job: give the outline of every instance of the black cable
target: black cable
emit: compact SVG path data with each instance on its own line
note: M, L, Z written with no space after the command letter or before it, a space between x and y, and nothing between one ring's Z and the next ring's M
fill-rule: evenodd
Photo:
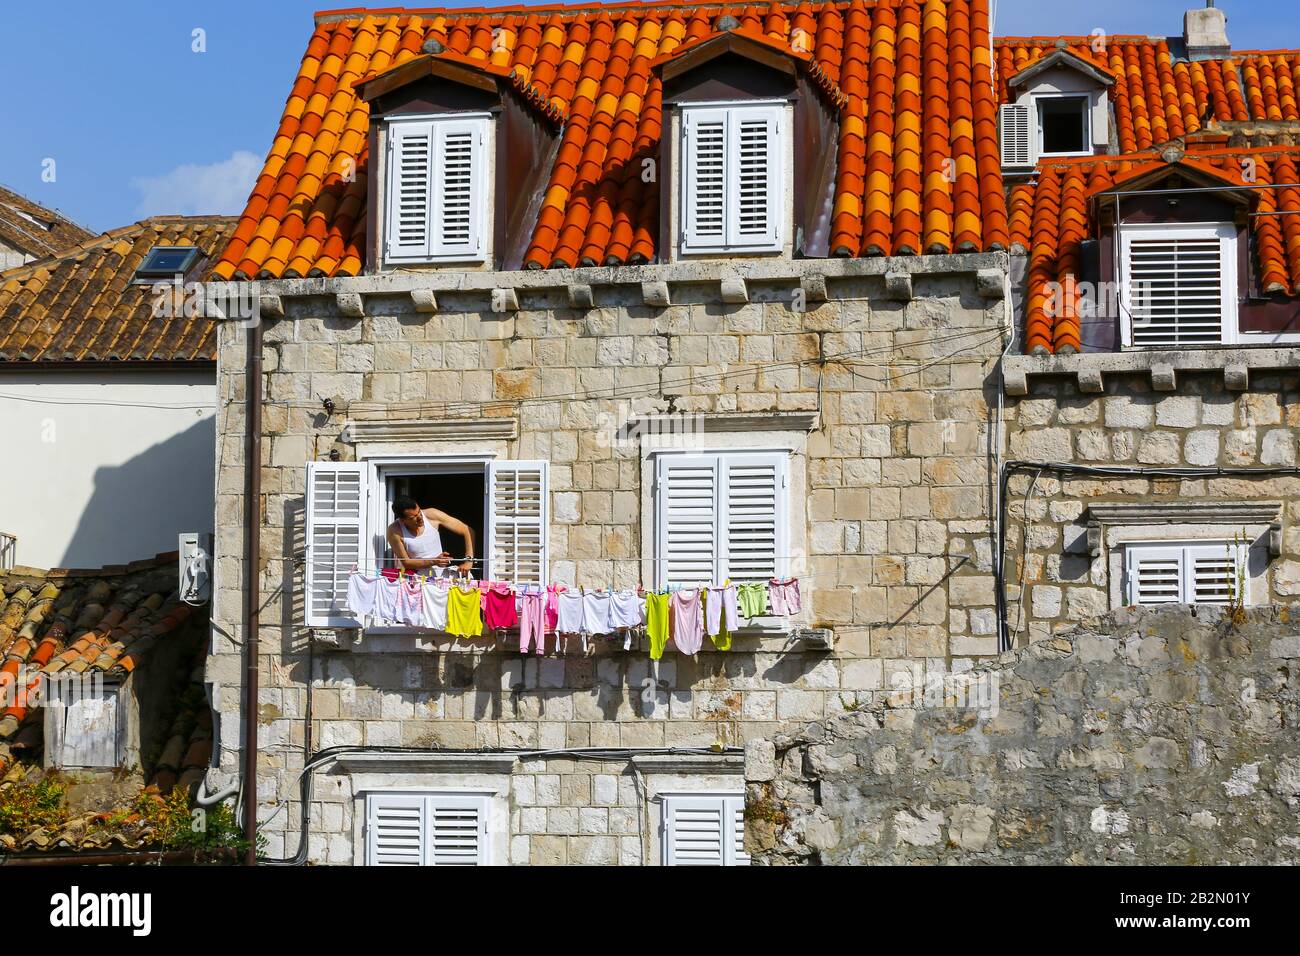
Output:
M999 651L1013 650L1010 640L1005 583L1007 490L1010 477L1015 472L1033 470L1098 477L1160 477L1183 478L1238 477L1264 477L1300 476L1300 467L1292 466L1244 467L1198 466L1157 466L1083 465L1061 462L1038 462L1010 460L1003 464L999 478L999 504L997 517L995 546L997 555L993 563L995 583L995 604L998 620Z

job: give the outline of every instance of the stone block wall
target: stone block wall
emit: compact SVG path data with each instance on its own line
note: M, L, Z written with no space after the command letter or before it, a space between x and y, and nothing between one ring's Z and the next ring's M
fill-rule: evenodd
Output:
M1007 401L1008 458L1033 462L1056 461L1096 466L1231 468L1295 467L1300 429L1300 373L1253 374L1248 392L1227 391L1222 374L1181 374L1176 392L1154 392L1146 375L1107 376L1105 394L1082 394L1069 379L1034 379L1028 396ZM1018 642L1042 639L1060 629L1111 611L1115 574L1109 546L1092 556L1087 537L1090 506L1117 503L1280 503L1281 556L1260 555L1268 564L1252 587L1251 603L1292 602L1300 593L1300 476L1102 477L1045 472L1036 476L1032 467L1011 476L1006 503L1008 622ZM1230 539L1243 533L1242 523L1201 530ZM1251 535L1252 543L1267 551L1268 544Z
M829 300L795 308L790 281L749 282L747 304L722 303L716 281L672 286L672 306L646 306L638 285L599 288L592 311L570 310L562 288L518 288L518 311L494 312L482 291L439 289L436 312L420 311L407 293L368 279L362 318L339 314L333 295L284 297L285 316L264 325L262 632L259 789L272 854L297 842L292 813L275 812L281 800L293 807L309 727L313 747L341 744L497 748L737 746L771 733L777 722L817 719L874 701L914 660L941 671L996 653L989 514L991 376L1003 343L1004 305L979 288L972 270L915 274L910 302L887 299L882 274L828 278ZM644 649L523 661L507 642L366 638L342 651L310 650L301 615L305 462L357 453L341 434L346 421L515 417L519 427L505 457L550 461L550 578L572 585L635 585L650 530L640 454L603 442L597 430L621 415L633 394L642 412L818 412L819 426L807 435L791 485L802 490L790 539L805 597L803 623L835 630L835 648L829 653L787 646L785 633L741 633L731 651L684 659L671 651L652 676ZM238 767L241 651L244 329L229 323L220 328L218 506L213 650L207 666L220 714L219 768L228 775ZM321 858L339 862L347 829L334 814L312 824ZM653 709L642 698L648 677L654 681ZM325 415L320 398L332 397L339 413Z
M951 687L928 703L906 694L751 744L747 756L746 840L755 861L768 864L975 863L1044 864L1297 864L1300 860L1300 638L1291 608L1256 608L1239 617L1218 608L1171 606L1159 609L1126 609L1059 633L973 670L967 678L997 684L996 706L961 707Z

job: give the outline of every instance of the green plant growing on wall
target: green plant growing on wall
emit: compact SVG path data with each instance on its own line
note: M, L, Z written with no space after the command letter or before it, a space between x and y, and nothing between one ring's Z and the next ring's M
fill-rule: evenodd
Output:
M34 783L18 783L0 791L0 832L20 836L25 835L38 828L55 829L66 823L70 815L66 803L66 785L57 778L48 776Z

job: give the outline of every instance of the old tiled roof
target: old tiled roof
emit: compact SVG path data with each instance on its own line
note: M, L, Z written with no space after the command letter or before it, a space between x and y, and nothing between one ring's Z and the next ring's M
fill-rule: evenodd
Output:
M1167 164L1155 150L1120 156L1058 160L1042 163L1033 182L1012 187L1010 199L1012 246L1029 250L1028 290L1024 346L1028 352L1054 352L1081 348L1079 316L1070 313L1049 315L1050 285L1078 276L1083 240L1090 237L1090 198ZM1273 146L1254 148L1197 148L1180 159L1183 166L1231 185L1243 185L1243 171L1249 169L1259 184L1300 184L1300 146ZM1260 216L1251 219L1262 291L1300 296L1300 215ZM1259 189L1256 212L1300 211L1300 189Z
M347 11L319 16L269 155L236 231L213 273L221 278L357 275L364 267L368 110L353 88L357 81L415 57L431 37L458 55L500 66L537 90L566 118L561 140L526 257L528 266L549 267L653 261L658 251L658 183L643 183L636 158L656 151L662 125L661 87L650 66L658 58L716 32L719 17L733 15L745 32L761 34L793 50L808 48L817 74L844 94L830 249L845 255L987 250L1006 246L1007 220L997 149L996 106L991 79L988 0L856 0L759 6L656 3L481 10Z
M1258 120L1300 121L1296 92L1300 82L1300 51L1237 52L1230 58L1190 62L1173 58L1166 39L1125 36L1069 37L1000 38L995 42L999 103L1008 101L1007 85L1011 78L1054 49L1065 49L1087 60L1107 65L1117 81L1109 90L1118 129L1120 154L1144 150L1202 129L1212 120L1223 122Z
M0 701L14 703L0 711L0 772L10 749L22 749L24 724L33 712L9 690L21 679L31 687L49 674L98 671L109 677L123 677L135 670L158 643L174 637L196 608L180 600L176 592L176 556L174 552L129 565L90 570L58 569L44 572L20 567L0 573Z
M210 261L232 233L236 221L230 217L155 217L107 233L54 256L0 273L0 362L172 362L211 361L215 359L215 330L212 320L186 317L183 306L175 310L176 317L154 317L155 293L151 284L133 282L134 274L151 248L158 245L197 246ZM189 274L191 279L203 278L208 263L202 263Z
M46 208L0 185L0 242L33 258L41 258L52 255L93 238L94 234L56 212Z

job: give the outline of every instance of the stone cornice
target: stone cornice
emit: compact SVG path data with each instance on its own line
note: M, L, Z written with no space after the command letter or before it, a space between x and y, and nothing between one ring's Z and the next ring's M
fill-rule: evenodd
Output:
M1161 503L1099 503L1090 505L1086 513L1089 550L1094 557L1100 555L1102 546L1102 530L1105 525L1118 526L1173 524L1203 525L1207 524L1248 525L1265 525L1269 530L1269 549L1273 556L1280 554L1281 518L1282 506L1280 502L1185 501Z
M350 443L375 442L418 442L440 440L490 439L513 440L518 436L518 420L512 417L496 418L377 420L350 420L341 434L341 440Z
M717 772L722 773L743 772L744 762L744 753L723 752L715 754L637 754L632 757L632 763L643 772L652 773L700 773Z
M335 763L346 772L424 772L510 774L518 758L517 754L451 753L352 752L339 755Z
M807 432L816 430L820 424L819 413L815 411L790 411L784 412L732 413L699 413L699 422L703 432L708 433L788 431ZM684 416L660 415L643 415L630 418L620 433L627 436L639 434L649 436L657 434L657 425L678 426L683 418L692 418L691 412Z
M1007 355L1002 366L1004 387L1008 395L1020 396L1029 394L1028 378L1052 376L1074 377L1080 393L1101 394L1104 390L1104 375L1147 374L1155 391L1175 391L1178 372L1218 372L1224 375L1226 387L1232 391L1243 391L1249 388L1249 372L1300 368L1300 348L1262 343L1248 347L1096 353L1081 353L1069 355Z

